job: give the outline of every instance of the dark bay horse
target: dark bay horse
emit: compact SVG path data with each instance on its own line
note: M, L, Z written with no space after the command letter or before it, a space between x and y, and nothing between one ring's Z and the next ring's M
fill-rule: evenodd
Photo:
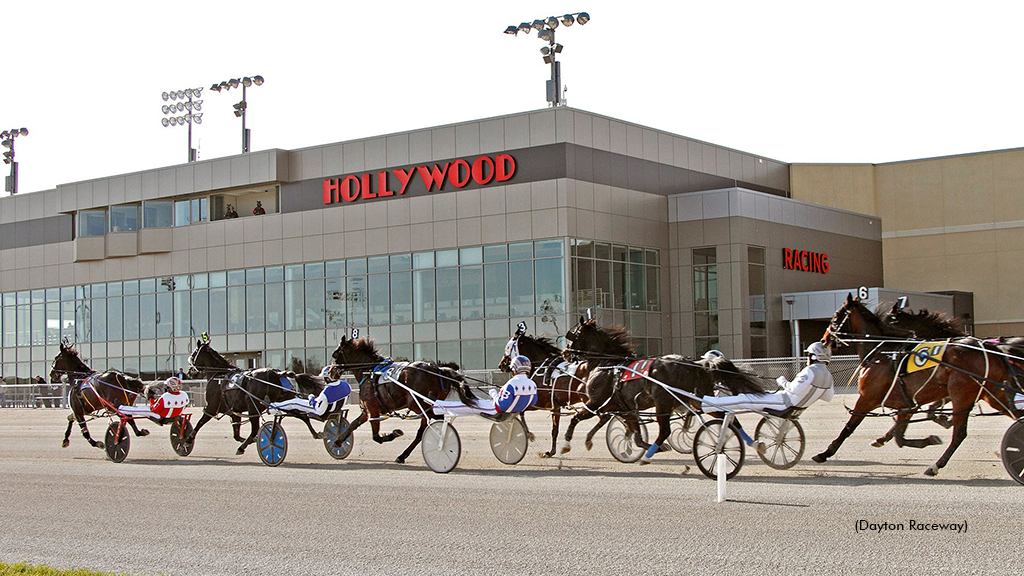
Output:
M589 370L587 362L567 363L563 358L561 349L545 337L533 337L525 334L526 324L522 324L506 345L505 353L499 362L498 368L504 372L511 372L511 360L519 354L530 359L532 368L531 378L537 385L537 402L531 409L551 410L552 428L552 439L550 452L540 452L539 457L551 457L555 456L562 409L573 404L585 402L587 398L585 388ZM525 425L525 412L520 414Z
M457 364L451 363L437 364L425 361L395 362L382 356L376 349L372 339L343 337L337 348L332 354L335 365L342 370L353 374L359 385L359 397L362 411L347 430L341 432L335 444L339 447L356 428L369 421L371 425L373 440L378 443L389 442L403 435L402 431L397 429L387 434L380 435L380 420L404 410L419 416L421 422L414 441L396 459L396 463L404 463L413 450L420 442L429 420L442 418L432 412L432 403L437 400L444 400L454 388L464 404L475 406L476 402L467 386Z
M695 361L675 354L638 360L633 354L627 331L620 328L604 328L597 326L596 321L581 318L579 323L565 336L571 344L571 353L598 363L601 367L594 367L586 385L588 398L585 409L573 417L566 434L566 443L570 442L573 429L578 422L599 413L617 413L626 424L627 432L634 434L634 443L646 449L652 446L643 441L639 428L639 411L653 408L659 427L658 435L653 444L661 450L671 432L671 420L676 409L687 404L692 411L701 411L700 397L714 394L718 383L732 394L764 393L757 376L741 370L725 358ZM635 361L641 361L649 378L640 377L631 370L622 369L623 364L633 366ZM669 390L665 386L686 392L694 398Z
M90 368L80 357L74 346L62 341L60 345L60 351L53 361L50 376L50 383L59 383L65 378L71 383L68 398L69 406L72 412L68 417L68 424L61 447L68 447L73 423L77 422L84 438L94 447L104 449L104 442L92 440L86 424L86 416L100 417L114 414L118 405L133 405L137 397L145 391L147 385L141 380L118 371L110 370L100 373ZM136 436L145 436L149 434L148 430L138 428L133 419L128 421Z
M922 448L936 443L931 438L917 439L903 439L903 433L913 414L926 405L949 397L952 404L953 435L950 444L936 463L926 469L925 474L934 477L947 463L952 455L966 437L968 417L975 403L981 399L1000 412L1011 417L1021 416L1013 406L1011 395L1018 390L1014 380L1014 373L1006 359L1005 353L1019 353L1012 343L1004 343L1001 350L996 344L969 337L939 341L935 346L917 353L903 349L887 350L873 342L857 343L858 353L862 360L858 380L859 396L846 426L824 452L814 456L813 460L820 463L833 456L868 414L882 406L896 411L896 440L898 445ZM834 315L822 342L833 348L841 344L844 338L863 338L867 335L884 335L883 322L860 301L850 295ZM910 372L905 368L912 363L918 363L923 368Z
M261 414L268 409L269 404L309 395L318 395L326 385L321 377L270 368L263 368L246 371L241 370L213 349L209 341L199 340L189 359L190 367L188 373L188 379L207 378L206 401L202 416L194 428L188 441L193 441L199 430L213 418L223 415L230 415L235 440L241 443L236 452L240 456L247 446L254 442L257 436ZM246 439L240 436L241 419L244 414L252 425L250 434ZM307 416L296 414L307 426L314 438L319 439L323 436L314 430ZM292 380L296 383L297 390L290 389Z

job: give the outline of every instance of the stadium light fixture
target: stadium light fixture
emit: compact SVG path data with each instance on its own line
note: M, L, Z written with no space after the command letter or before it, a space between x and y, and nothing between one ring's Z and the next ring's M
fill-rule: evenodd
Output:
M4 163L11 166L10 175L5 178L5 190L12 195L17 194L18 164L15 160L15 138L21 136L27 136L29 132L27 128L23 127L19 129L15 128L0 132L0 146L6 149L2 154Z
M546 88L547 100L552 107L562 106L566 103L562 92L561 83L560 64L555 55L562 52L563 46L555 42L555 30L560 25L568 27L576 23L584 25L591 20L587 12L564 14L561 18L554 16L550 16L545 19L537 19L530 22L524 22L516 26L511 24L504 30L504 34L518 35L519 31L528 34L532 30L537 30L537 37L548 44L541 49L543 61L551 67L551 79L546 82Z
M195 162L198 157L197 150L192 147L192 124L202 124L202 114L197 112L201 110L202 103L199 99L203 88L189 88L182 90L175 90L161 93L161 98L166 104L161 105L161 111L166 116L160 120L163 127L188 125L188 162Z
M248 153L250 150L250 141L251 135L250 130L246 128L246 122L247 100L246 89L254 85L259 87L264 83L264 79L261 75L256 75L251 77L233 78L211 86L211 90L218 92L227 91L241 86L242 90L242 100L233 105L233 112L235 116L242 118L242 153Z

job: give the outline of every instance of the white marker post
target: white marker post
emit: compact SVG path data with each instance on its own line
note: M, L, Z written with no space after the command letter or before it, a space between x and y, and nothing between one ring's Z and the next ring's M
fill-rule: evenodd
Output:
M717 470L717 502L720 503L726 501L726 481L727 477L726 468L726 458L724 453L719 453L716 458Z

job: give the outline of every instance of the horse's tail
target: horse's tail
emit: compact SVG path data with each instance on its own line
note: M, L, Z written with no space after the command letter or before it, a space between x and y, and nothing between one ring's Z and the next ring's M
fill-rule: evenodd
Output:
M714 378L735 395L747 393L758 394L766 392L758 375L743 370L726 358L722 357L708 359L704 361L708 370Z

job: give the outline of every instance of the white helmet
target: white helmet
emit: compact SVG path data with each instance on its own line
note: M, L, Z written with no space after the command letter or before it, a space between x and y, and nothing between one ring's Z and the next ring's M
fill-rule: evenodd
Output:
M333 365L328 365L323 367L319 375L322 378L326 380L330 378L333 367Z
M819 341L815 341L808 346L805 351L813 360L826 363L830 362L833 353Z
M526 357L521 355L514 358L511 363L511 368L514 373L526 373L530 371L531 367L531 361Z
M175 376L172 376L165 381L165 385L168 391L175 393L180 392L182 384L180 379Z
M702 357L703 360L712 360L718 358L725 358L724 354L721 351L714 349L706 351Z

